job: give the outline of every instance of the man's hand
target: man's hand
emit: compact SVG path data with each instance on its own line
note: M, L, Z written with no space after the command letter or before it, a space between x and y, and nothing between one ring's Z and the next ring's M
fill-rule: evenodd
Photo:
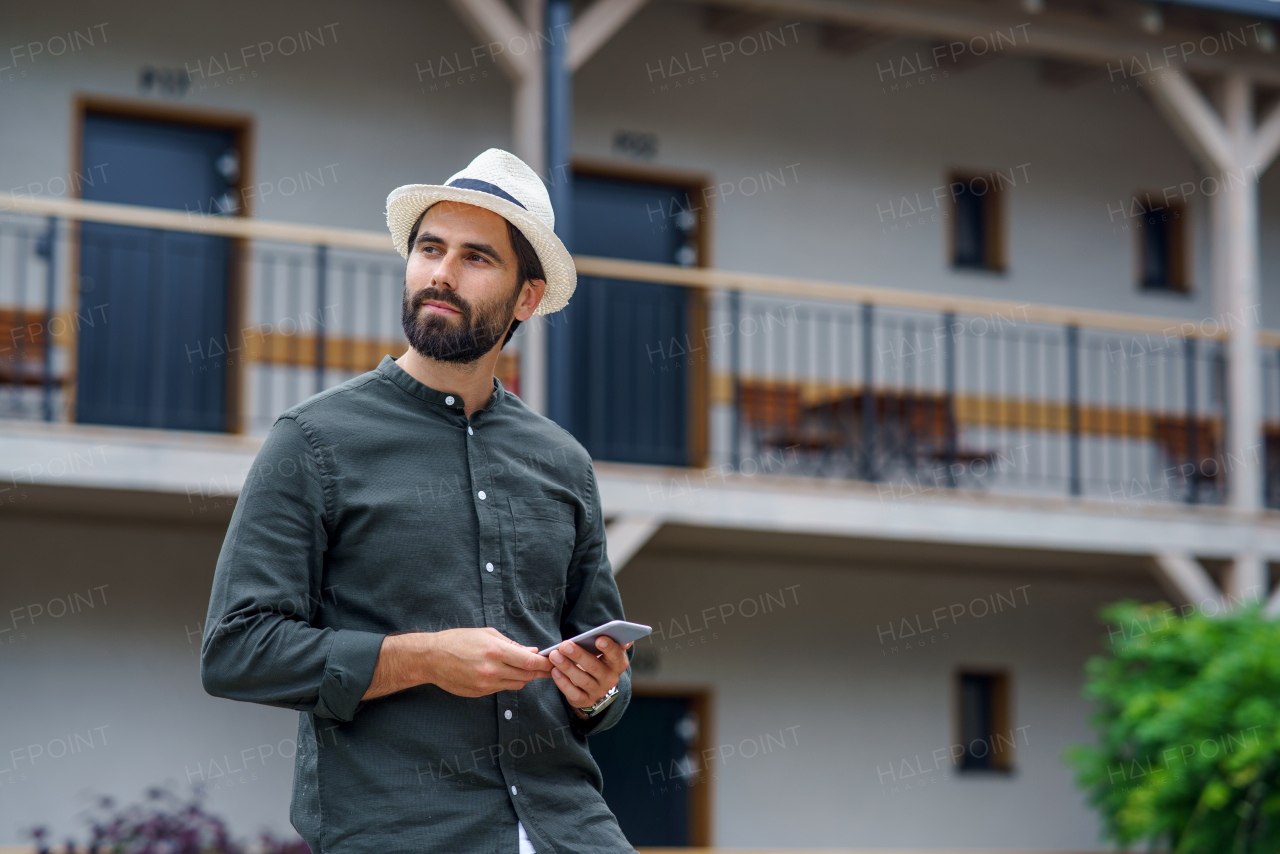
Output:
M617 684L622 673L630 665L625 651L632 646L632 642L621 646L607 637L602 636L596 639L596 646L603 652L597 655L569 641L562 642L557 650L552 651L549 657L553 665L552 676L557 686L572 707L577 718L584 721L587 717L580 709L592 706Z
M435 684L447 692L464 697L478 697L504 690L519 690L532 680L549 677L552 667L545 657L537 654L537 647L524 647L490 627L451 629L427 634L426 651L426 684Z

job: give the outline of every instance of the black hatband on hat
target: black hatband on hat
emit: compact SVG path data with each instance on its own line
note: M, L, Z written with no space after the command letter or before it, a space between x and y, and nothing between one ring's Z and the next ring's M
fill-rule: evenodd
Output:
M486 181L468 178L459 178L449 182L446 186L482 191L509 201L527 210L525 205L498 186Z

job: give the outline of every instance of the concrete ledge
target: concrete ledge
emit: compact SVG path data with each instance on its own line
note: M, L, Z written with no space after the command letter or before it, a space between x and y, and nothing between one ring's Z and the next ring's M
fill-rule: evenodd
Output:
M76 486L111 489L122 489L212 497L236 496L263 441L259 438L209 433L6 420L0 420L0 508L9 492L27 486Z
M844 537L883 541L1063 551L1087 554L1143 556L1174 550L1203 559L1230 559L1239 551L1250 551L1264 561L1280 561L1280 513L1268 511L1246 517L1228 508L1016 495L940 488L908 497L887 496L878 484L768 474L748 475L707 470L599 462L595 465L606 516L656 517L671 525ZM225 524L262 442L258 438L214 434L0 420L0 512L94 512Z
M705 475L711 471L606 463L595 464L606 514L660 515L666 522L694 526L779 531L893 541L1054 550L1116 555L1151 555L1172 549L1208 559L1229 559L1241 550L1255 551L1263 560L1280 561L1280 514L1270 511L1244 517L1225 507L1129 503L941 489L913 498L886 498L875 484L773 475Z

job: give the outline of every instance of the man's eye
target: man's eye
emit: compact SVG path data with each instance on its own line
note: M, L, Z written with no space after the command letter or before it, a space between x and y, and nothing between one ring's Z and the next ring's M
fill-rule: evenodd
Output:
M488 259L484 256L477 254L473 254L471 259L478 259L482 261L487 261Z

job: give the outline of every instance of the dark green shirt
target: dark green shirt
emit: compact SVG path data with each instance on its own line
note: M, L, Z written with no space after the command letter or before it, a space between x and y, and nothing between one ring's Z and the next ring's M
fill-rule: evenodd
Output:
M610 728L621 717L630 699L630 669L621 674L618 698L596 720L578 721L552 679L536 679L521 690L465 699L428 684L362 702L386 634L490 626L525 646L545 647L624 614L607 555L600 498L590 456L570 434L505 390L496 377L490 402L466 419L463 400L419 383L386 355L378 368L314 396L281 415L267 436L237 501L216 567L201 651L201 677L212 695L300 710L290 820L315 854L516 853L519 820L538 852L632 852L601 794L602 776L587 747L586 733Z

